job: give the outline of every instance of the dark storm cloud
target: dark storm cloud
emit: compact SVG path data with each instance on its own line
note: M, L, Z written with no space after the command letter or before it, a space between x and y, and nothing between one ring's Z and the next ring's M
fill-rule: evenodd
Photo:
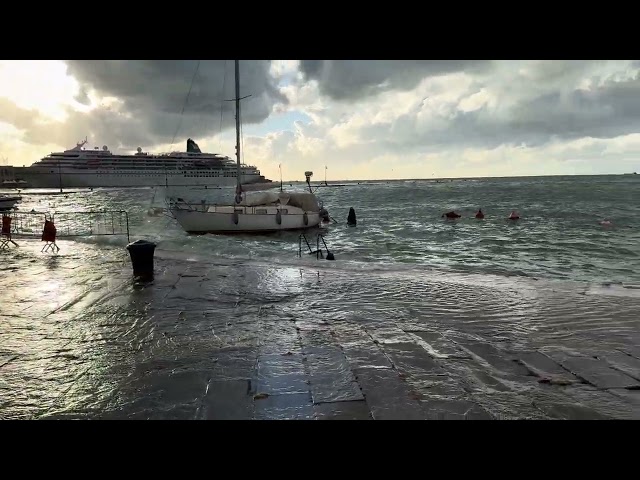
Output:
M317 80L321 93L337 100L355 100L387 90L406 90L414 88L425 77L445 74L462 71L477 72L489 68L490 62L482 60L301 60L300 69L306 79Z
M78 93L74 98L74 100L83 105L87 106L91 104L91 101L88 93L85 87L81 87Z
M119 100L119 104L108 106L102 104L89 113L70 112L64 124L50 124L45 128L34 123L26 132L26 140L35 143L53 142L71 146L79 139L88 136L97 142L118 148L133 148L171 142L176 134L175 144L182 144L187 137L199 138L211 136L234 125L234 103L223 101L234 97L234 61L201 61L196 73L197 61L183 60L68 60L68 73L80 83L80 91L76 97L77 102L88 104L88 92L94 90L100 98L113 97ZM280 94L269 72L270 61L240 61L240 78L241 94L252 96L242 102L242 119L244 124L259 123L268 117L274 104L286 102L286 98ZM192 78L193 86L185 104Z
M364 127L360 132L361 138L379 138L388 149L436 149L445 146L468 146L492 148L504 144L526 145L532 147L540 146L552 140L571 140L584 137L609 138L640 132L640 79L636 76L625 81L610 81L589 90L576 89L565 92L546 93L517 103L501 111L486 106L470 112L457 111L448 118L419 124L415 110L397 118L392 122Z

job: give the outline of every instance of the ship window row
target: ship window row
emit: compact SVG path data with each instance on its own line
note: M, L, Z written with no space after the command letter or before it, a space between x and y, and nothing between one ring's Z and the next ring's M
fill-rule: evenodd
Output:
M234 171L233 175L225 173L226 174L220 175L220 173L199 172L201 173L195 172L197 173L184 173L185 178L186 177L221 177L219 176L228 177L233 177L237 176Z
M63 164L75 165L79 164L100 165L130 165L147 166L151 165L162 166L174 166L179 165L200 167L209 168L221 168L230 169L237 167L231 164L225 164L219 161L210 161L197 164L193 162L187 162L175 160L171 161L155 161L151 160L147 161L139 161L127 159L104 159L100 160L82 159L72 159L67 158L63 159L57 159L45 160L35 163L44 166L49 166Z
M87 164L61 163L60 165L56 164L41 164L41 166L50 167L80 168L99 169L106 168L143 170L154 169L182 169L212 171L230 170L235 171L235 169L230 169L218 166L206 167L197 167L185 165L167 165L147 164L143 165L137 164L110 164L106 163L96 164Z
M102 170L104 171L97 170L94 174L103 175L130 176L137 176L135 177L146 176L181 175L188 177L237 177L236 172L221 175L219 172L199 172L189 173L183 170L181 171L173 171L169 172L163 171L145 171L141 172L133 171L118 171ZM52 174L56 173L56 170L50 170L51 175ZM72 172L64 172L65 175L72 174ZM84 169L76 169L80 171Z
M123 166L121 165L112 167L103 165L97 166L63 166L60 167L72 168L74 170L88 170L107 171L111 170L120 171L136 171L149 172L147 171L168 172L178 170L182 173L183 172L203 173L219 175L222 171L225 175L229 175L233 176L236 175L236 171L228 172L220 169L198 170L186 168L183 167L170 169L157 167L151 167L147 168L138 166ZM53 168L58 166L49 166Z

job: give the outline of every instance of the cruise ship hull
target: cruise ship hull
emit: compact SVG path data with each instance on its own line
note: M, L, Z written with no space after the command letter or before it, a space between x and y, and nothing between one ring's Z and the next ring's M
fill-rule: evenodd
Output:
M207 172L198 173L194 172L183 173L179 172L147 171L142 173L138 171L128 171L124 170L112 173L94 172L70 172L66 171L56 172L44 171L31 167L16 168L16 176L26 181L31 188L71 188L94 187L140 187L171 186L206 186L213 187L236 186L236 177L208 176ZM242 176L242 184L272 184L273 182L264 180L260 175L251 174Z

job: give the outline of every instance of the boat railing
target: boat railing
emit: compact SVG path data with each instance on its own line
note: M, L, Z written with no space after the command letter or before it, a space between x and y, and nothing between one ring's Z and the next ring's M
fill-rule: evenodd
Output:
M61 238L66 238L96 236L126 236L128 243L130 239L129 218L127 212L122 210L114 210L112 211L86 211L64 212L12 212L8 214L12 217L11 228L13 236L27 238L31 237L38 238L42 235L45 218L53 219L56 229L56 237Z
M170 208L174 208L200 212L221 213L234 214L232 213L249 214L276 215L278 211L285 214L289 212L286 206L280 207L275 211L271 212L267 212L267 208L277 207L276 205L258 206L234 205L233 211L230 211L228 204L210 204L205 201L198 202L189 202L178 199L172 199L168 202Z

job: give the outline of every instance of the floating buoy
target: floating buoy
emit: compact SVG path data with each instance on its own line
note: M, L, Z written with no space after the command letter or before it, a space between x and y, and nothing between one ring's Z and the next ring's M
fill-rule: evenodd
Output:
M327 223L330 222L329 214L327 210L323 207L322 207L319 212L320 217L321 217L323 222Z
M355 210L352 206L349 211L347 220L347 224L351 226L355 226L357 223Z

